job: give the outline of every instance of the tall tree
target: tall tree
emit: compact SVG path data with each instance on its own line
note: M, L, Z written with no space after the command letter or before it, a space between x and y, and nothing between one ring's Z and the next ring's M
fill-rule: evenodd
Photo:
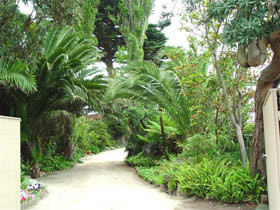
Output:
M120 14L119 18L120 24L120 30L125 40L127 49L128 57L127 61L139 61L143 60L144 54L143 50L143 46L145 38L145 33L147 29L148 25L148 19L151 13L154 0L121 0L119 5L120 7Z
M37 151L41 143L46 137L49 131L46 127L50 128L56 124L61 123L64 129L64 134L66 138L65 154L67 158L71 157L73 153L72 147L71 130L71 114L74 113L80 114L84 106L89 104L89 98L95 94L89 92L90 89L94 89L97 85L94 76L91 83L85 81L87 76L92 76L97 72L86 67L96 61L97 57L97 50L92 39L87 39L83 33L70 31L73 29L69 27L58 28L54 26L47 34L43 42L40 55L38 59L36 75L37 87L37 91L31 95L26 99L27 107L26 115L22 116L24 124L23 131L29 136L29 145L32 151ZM38 176L38 165L35 165L34 172L34 176ZM102 81L98 78L99 84L107 81ZM59 123L54 119L60 119ZM101 88L104 85L100 84ZM35 154L41 154L37 152Z
M98 48L103 52L103 56L102 61L106 64L108 73L112 75L113 67L113 63L116 59L115 55L118 50L118 47L121 46L125 45L123 38L120 31L119 31L111 17L113 16L117 16L118 15L120 11L119 6L119 0L112 1L110 0L102 0L98 8L98 13L96 17L95 27L94 34L97 38L98 42Z
M206 19L210 20L225 21L224 31L223 36L226 43L234 46L238 43L237 58L241 66L246 67L253 67L261 65L264 63L267 57L267 47L270 46L273 53L272 59L267 67L263 69L258 80L255 96L255 123L254 136L251 143L250 164L253 175L259 172L263 175L265 174L265 165L263 157L264 147L263 115L262 106L269 89L273 87L274 83L280 76L280 18L279 14L280 10L279 6L279 1L248 1L240 0L236 1L232 0L220 0L206 3L204 4L208 6ZM188 1L194 5L195 1Z
M149 61L154 61L157 59L155 59L159 50L163 48L167 41L167 38L163 32L159 29L158 25L154 24L149 24L146 33L146 39L145 39L143 48L144 52L144 60Z
M212 59L214 68L216 72L217 77L219 81L227 111L231 123L235 130L240 149L243 166L246 167L247 163L247 151L243 135L242 129L243 125L242 113L242 102L244 97L241 91L242 82L241 78L244 74L244 70L232 61L230 57L232 54L231 49L226 46L224 42L221 38L221 31L223 27L226 20L221 20L217 21L214 19L206 19L208 7L206 6L204 1L198 1L194 4L192 1L188 1L187 6L187 11L189 12L186 16L190 21L198 25L202 24L201 25L202 30L204 29L202 36L207 44L207 46L210 51L212 55ZM227 82L228 75L223 72L227 70L231 70L232 75L231 80L235 82L233 82L233 87L230 87L230 83ZM228 69L225 68L225 62L229 65Z

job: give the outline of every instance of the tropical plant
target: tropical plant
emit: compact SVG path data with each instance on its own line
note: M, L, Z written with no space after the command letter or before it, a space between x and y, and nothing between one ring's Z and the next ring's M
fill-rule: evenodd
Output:
M27 65L18 60L17 60L12 63L8 61L4 61L4 59L0 58L0 97L6 99L1 102L0 107L0 114L4 115L13 116L17 116L15 112L22 108L20 102L23 97L36 91L36 87L35 76L33 72L29 69Z
M178 129L174 123L168 116L162 113L156 118L156 122L155 120L149 120L146 124L144 129L145 133L144 135L138 134L137 137L141 140L147 143L148 148L151 147L150 152L159 155L164 155L168 160L168 154L172 152L176 153L178 148L177 147L176 142L181 140L182 134Z
M259 179L258 175L254 177L251 176L250 168L248 163L245 169L240 166L231 165L231 162L226 159L222 161L204 159L203 161L198 164L183 164L178 167L178 171L176 174L176 178L180 187L186 195L191 196L196 195L196 196L208 199L212 198L218 200L222 202L231 203L247 202L249 201L258 202L259 199L262 192L264 192L264 185L263 178Z
M83 109L89 102L89 97L94 96L93 92L89 93L87 91L89 88L92 92L98 83L102 84L99 88L103 88L106 81L100 80L100 76L95 76L91 79L92 83L85 81L87 76L97 73L95 69L89 70L87 66L97 61L98 55L92 39L87 39L78 33L73 32L70 27L65 27L61 28L53 27L47 34L42 45L41 54L38 60L36 73L37 85L37 91L27 98L28 109L27 113L29 117L25 119L25 127L26 131L29 135L29 139L30 147L39 138L41 142L47 135L51 127L56 126L60 124L66 140L65 145L65 156L70 159L73 155L72 126L72 113L81 114ZM94 78L98 78L97 82Z
M136 155L131 157L130 157L125 160L127 163L133 166L135 166L140 167L138 166L147 167L151 167L157 165L157 164L152 158L148 157L147 157L142 153L144 152L141 152Z
M197 163L201 162L204 158L209 158L209 159L213 158L218 155L219 155L219 150L218 146L215 141L215 139L213 135L209 135L195 134L195 135L186 139L186 142L178 144L182 147L182 153L181 155L188 161Z
M5 88L11 88L15 87L19 89L25 93L31 93L35 91L36 91L36 85L34 73L29 69L27 65L18 60L17 59L14 63L8 62L6 62L2 59L0 59L0 85L4 87Z
M30 172L31 176L31 178L39 178L40 176L40 169L39 162L41 161L42 157L41 145L39 144L41 143L39 138L37 138L33 144L31 150L32 157L34 162L33 163L33 167L32 167Z
M182 87L178 78L174 72L166 70L160 69L154 64L149 62L137 62L127 65L123 70L127 73L126 77L119 77L112 81L108 90L107 95L107 100L111 100L119 98L126 98L139 101L151 103L155 105L160 109L163 109L167 114L174 122L180 131L185 135L192 133L189 121L190 114L188 102L185 96Z

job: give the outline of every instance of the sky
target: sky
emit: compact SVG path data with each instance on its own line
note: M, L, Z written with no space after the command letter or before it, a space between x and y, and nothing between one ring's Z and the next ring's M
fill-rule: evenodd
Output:
M163 9L162 6L166 4L167 11L173 10L174 15L171 20L172 21L170 26L166 27L163 31L168 38L168 40L167 45L172 46L182 46L186 48L187 48L187 33L184 31L180 30L181 26L180 15L179 15L183 10L183 6L181 2L181 0L156 0L154 5L153 12L149 19L149 23L153 23L154 24L158 23L159 18L161 13Z

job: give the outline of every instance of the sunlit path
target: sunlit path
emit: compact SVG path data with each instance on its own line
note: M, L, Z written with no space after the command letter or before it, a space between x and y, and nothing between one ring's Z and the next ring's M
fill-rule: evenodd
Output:
M139 178L134 169L127 166L123 161L125 157L124 149L116 149L118 150L107 151L94 156L90 156L83 159L84 163L78 164L70 170L41 178L40 180L48 185L49 195L29 210L84 210L88 209L93 210L188 210L200 209L202 210L211 209L216 210L221 209L237 209L237 207L230 207L210 205L207 201L194 202L180 199L162 192L156 187Z

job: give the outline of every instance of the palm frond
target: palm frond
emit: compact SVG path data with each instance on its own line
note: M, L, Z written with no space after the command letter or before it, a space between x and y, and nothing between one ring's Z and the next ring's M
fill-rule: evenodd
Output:
M190 125L189 120L190 116L189 105L187 99L184 95L184 91L176 74L171 71L160 69L154 64L149 62L136 62L128 65L124 68L126 73L126 77L118 77L112 81L109 86L108 90L106 94L106 100L110 101L114 100L118 98L126 98L134 100L138 100L144 102L148 102L153 103L158 106L165 110L165 111L176 124L177 127L185 134L190 132Z
M36 86L35 77L33 73L29 70L27 65L22 63L21 61L16 61L12 64L8 63L10 62L4 62L1 58L0 61L0 84L4 85L6 87L12 87L14 86L26 93L31 93L35 91L36 91Z
M56 26L52 27L50 31L48 32L46 37L43 42L42 54L46 56L47 57L51 54L52 50L56 48L61 44L63 40L68 34L71 29L70 27L54 27Z

